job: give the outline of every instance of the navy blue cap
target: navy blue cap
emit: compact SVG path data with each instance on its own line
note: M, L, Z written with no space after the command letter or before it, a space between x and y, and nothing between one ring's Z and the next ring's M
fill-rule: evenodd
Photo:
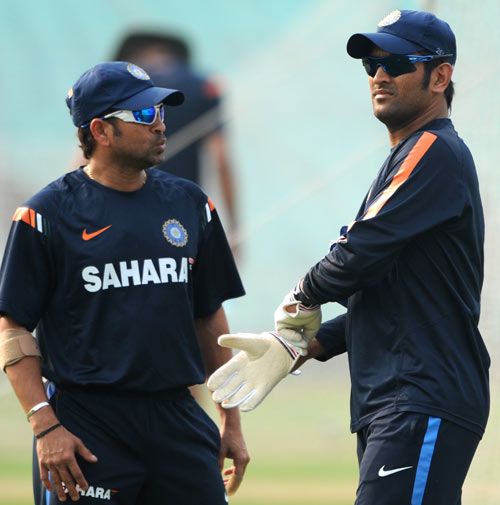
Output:
M374 45L389 53L398 54L413 54L419 51L424 51L434 55L453 54L449 59L453 65L456 60L456 41L455 36L448 23L439 19L433 14L428 12L407 10L394 10L379 22L376 33L358 33L351 36L347 44L347 53L354 58L362 58L369 55Z
M110 109L138 110L161 103L172 106L182 105L185 97L181 91L160 87L156 87L146 72L136 65L126 62L115 61L98 64L83 74L68 92L66 99L66 103L70 111L74 125L78 127L90 122L94 118L98 117Z

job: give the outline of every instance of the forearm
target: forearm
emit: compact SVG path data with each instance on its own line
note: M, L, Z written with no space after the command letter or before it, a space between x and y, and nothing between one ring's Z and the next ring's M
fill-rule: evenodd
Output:
M314 357L320 361L327 361L333 357L344 353L347 351L346 340L346 333L347 313L344 313L322 324L316 336L317 341L322 345L323 352L315 356Z
M26 415L32 407L42 402L47 401L47 398L42 380L39 357L26 357L17 363L6 368L6 374L19 401ZM50 426L55 424L59 421L50 405L39 410L33 415L29 419L32 429L35 434L39 433Z
M304 277L301 288L305 296L305 300L300 297L301 301L307 300L310 304L323 304L327 302L341 302L348 298L362 287L367 280L361 270L360 262L356 255L345 249L336 246L332 251L309 270Z
M45 391L42 380L40 361L39 357L31 356L26 356L18 362L7 367L5 371L15 393L26 415L32 407L42 402L47 401L47 397ZM34 415L30 417L30 423L35 434L38 433L49 426L53 424L57 423L57 418L51 407L47 406L37 411ZM0 331L11 329L20 329L23 328L10 318L6 317L0 317Z
M225 429L231 430L235 429L236 430L241 431L241 421L239 408L234 408L226 409L222 407L219 403L215 403L217 411L220 417L221 422L221 426Z
M204 363L206 375L210 375L221 366L231 359L232 353L230 349L219 346L217 340L220 335L229 333L229 328L226 316L223 308L221 307L213 314L203 318L199 318L195 320L195 324L198 340Z
M42 376L40 364L40 358L33 356L26 356L15 364L7 366L5 373L26 415L35 405L48 400L42 380ZM58 422L52 407L48 406L39 410L31 416L29 420L34 433L39 433L48 427ZM18 324L14 320L8 317L0 317L0 331L12 329L24 329Z

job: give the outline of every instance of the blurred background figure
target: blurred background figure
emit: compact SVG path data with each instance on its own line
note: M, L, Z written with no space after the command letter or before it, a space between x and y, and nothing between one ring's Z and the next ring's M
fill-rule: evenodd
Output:
M225 211L223 219L230 242L231 236L237 228L236 209L235 180L232 165L229 158L228 147L224 130L220 90L212 80L194 70L191 65L191 51L187 41L178 35L165 32L150 32L146 30L130 32L120 42L112 59L119 61L128 61L138 65L147 71L157 86L170 86L183 91L186 99L182 110L169 110L166 119L168 144L166 161L156 168L190 180L205 188L212 196L214 192L220 196Z

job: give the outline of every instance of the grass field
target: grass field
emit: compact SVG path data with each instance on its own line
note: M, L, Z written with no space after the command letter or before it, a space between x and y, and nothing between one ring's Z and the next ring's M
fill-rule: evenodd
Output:
M254 412L243 414L244 429L252 459L243 484L236 496L231 499L231 505L348 505L353 503L357 479L357 464L355 456L355 437L348 433L348 386L337 379L328 382L324 376L310 378L308 373L301 378L290 377L273 392L272 396ZM30 430L13 395L4 391L0 408L0 505L32 505L31 489ZM500 440L500 418L498 405L494 403L489 429L471 469L464 491L463 505L498 505L500 501L500 464L499 460ZM147 504L152 505L173 505L166 500L164 504Z

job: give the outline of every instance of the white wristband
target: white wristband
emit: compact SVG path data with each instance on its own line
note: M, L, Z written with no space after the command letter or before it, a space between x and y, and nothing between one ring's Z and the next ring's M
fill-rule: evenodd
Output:
M47 401L44 401L37 404L30 409L26 416L29 423L30 418L38 411L43 408L50 405Z

